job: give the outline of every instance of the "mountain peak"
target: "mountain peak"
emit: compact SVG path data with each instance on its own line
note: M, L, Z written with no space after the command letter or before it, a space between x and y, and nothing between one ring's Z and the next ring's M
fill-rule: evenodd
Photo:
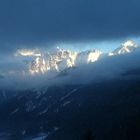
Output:
M118 55L134 52L132 51L136 51L134 50L139 47L134 41L130 40L127 41L121 44L121 47L118 48L113 51L114 52L109 53L109 56L114 55Z
M74 51L62 49L58 47L51 53L46 53L48 54L47 57L44 53L42 56L38 57L35 58L29 65L29 71L31 74L44 73L48 72L49 71L53 71L51 70L58 72L62 71L68 68L81 65L86 64L97 61L99 58L101 54L101 52L97 50L91 50L80 52L79 53Z
M132 40L128 40L121 45L125 47L134 46L134 47L138 45Z
M32 75L33 74L52 72L59 72L64 71L64 70L72 67L84 65L90 63L92 63L99 60L105 53L102 53L101 51L94 49L89 50L85 51L77 52L69 50L66 50L59 47L52 51L53 52L44 53L40 56L36 57L29 65L29 71ZM133 52L134 51L139 47L134 41L130 40L127 41L121 44L121 46L113 51L114 52L108 53L107 57L108 56L115 55L119 55Z

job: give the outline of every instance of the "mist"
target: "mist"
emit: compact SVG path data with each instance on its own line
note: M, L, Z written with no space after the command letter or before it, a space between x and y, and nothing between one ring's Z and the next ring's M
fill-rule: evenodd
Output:
M33 88L40 88L46 86L54 86L77 85L84 85L92 83L96 83L103 82L114 79L119 79L126 78L124 79L134 78L138 78L139 75L128 75L130 74L124 75L129 71L137 69L140 69L140 49L137 49L137 50L131 53L121 55L113 56L107 56L107 53L106 55L101 57L98 61L91 63L68 69L65 70L58 73L59 72L49 72L44 74L40 74L32 75L31 74L17 71L16 72L0 75L0 88L3 89L18 89L23 90ZM21 70L22 66L21 68L20 65L18 70ZM16 64L16 68L17 70L17 66Z

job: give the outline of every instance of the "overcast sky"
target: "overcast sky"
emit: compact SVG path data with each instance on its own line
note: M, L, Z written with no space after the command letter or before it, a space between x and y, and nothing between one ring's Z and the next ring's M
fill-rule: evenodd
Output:
M122 40L127 38L136 37L140 37L140 0L0 0L0 52L10 52L15 50L20 47L26 46L26 48L31 48L35 46L45 46L50 47L58 42L71 43L73 44L79 42L93 42Z

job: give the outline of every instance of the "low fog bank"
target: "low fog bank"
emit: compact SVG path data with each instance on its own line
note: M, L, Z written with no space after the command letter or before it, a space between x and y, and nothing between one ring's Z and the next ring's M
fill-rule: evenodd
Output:
M140 51L139 49L133 53L120 55L114 56L110 56L102 58L94 63L91 63L87 65L81 66L69 71L64 73L64 77L63 74L57 80L58 84L90 84L91 82L94 83L103 82L107 80L117 79L121 79L126 78L124 79L136 78L140 78L140 73L139 71L139 75L131 74L132 75L126 74L124 74L130 71L133 72L133 70L135 70L140 69Z
M93 63L88 64L65 70L65 71L58 73L50 73L34 75L26 74L0 75L0 88L3 89L21 89L36 88L40 88L44 86L63 85L73 85L88 84L92 83L103 82L107 80L125 78L140 78L139 75L130 75L129 77L129 74L124 76L123 74L131 70L140 69L140 51L138 48L138 50L128 54L119 55L115 56L108 56L104 57Z

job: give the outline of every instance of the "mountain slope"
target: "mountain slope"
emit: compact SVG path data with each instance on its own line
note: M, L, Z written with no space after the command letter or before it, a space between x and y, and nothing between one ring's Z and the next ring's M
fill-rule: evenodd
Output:
M97 50L93 50L82 52L79 53L68 50L65 50L58 48L56 52L56 53L51 54L49 53L47 57L43 55L34 59L29 65L29 71L31 74L42 73L47 73L49 71L54 71L59 72L64 70L65 69L70 68L75 66L79 66L85 64L86 64L97 61L99 58L101 54L101 52Z
M138 121L140 105L139 101L140 97L139 93L140 91L139 84L140 80L125 80L116 80L83 86L70 86L60 87L58 86L45 88L40 90L31 90L19 92L19 93L6 103L0 106L0 114L1 112L0 121L1 125L5 131L10 133L9 138L14 140L30 138L38 134L43 133L48 135L47 140L55 140L58 138L61 140L77 140L77 138L82 139L85 132L89 129L95 134L95 138L101 140L110 140L114 139L126 140L130 137L136 138L140 138L140 135L136 131L138 131L140 122ZM136 133L132 131L131 125L134 125ZM138 119L129 119L133 117ZM5 122L5 127L3 126Z
M109 53L109 55L119 55L133 52L134 51L139 47L134 41L130 40L127 41L121 45L122 46L118 48L113 51L114 52Z
M97 61L101 58L109 56L120 55L130 53L134 51L138 48L139 48L139 44L138 46L134 41L129 40L127 41L121 45L122 46L116 49L112 52L107 55L98 50L91 50L79 52L69 51L71 50L66 50L58 48L57 49L57 50L51 53L43 54L40 56L35 58L29 65L29 72L32 74L43 73L52 72L50 71L56 72L60 72L68 68L76 67L87 64L96 62Z

